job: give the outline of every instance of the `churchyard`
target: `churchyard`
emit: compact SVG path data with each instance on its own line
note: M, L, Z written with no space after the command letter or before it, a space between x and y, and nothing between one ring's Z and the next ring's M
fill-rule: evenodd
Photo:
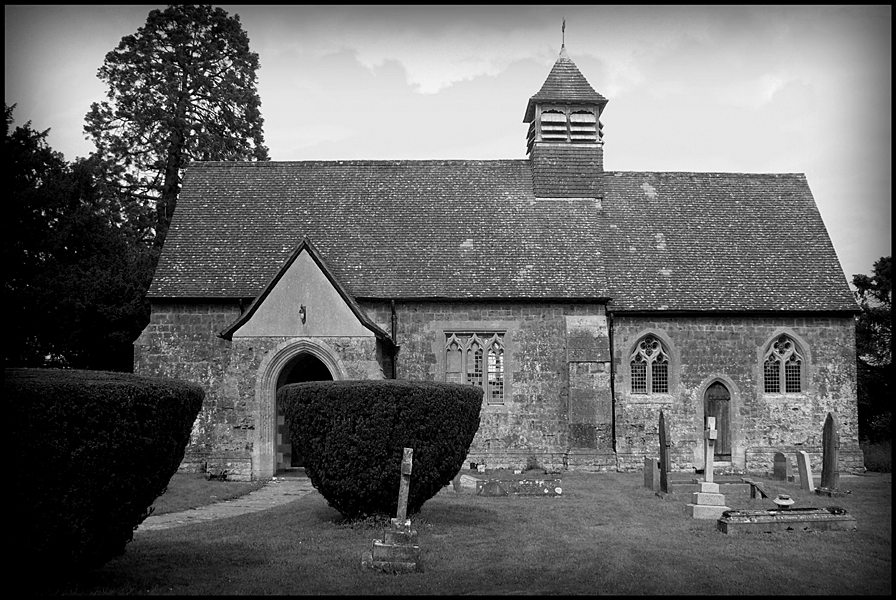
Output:
M696 519L687 514L691 493L659 493L645 487L643 473L562 473L562 494L543 497L516 495L487 497L446 488L410 517L418 535L423 572L391 574L361 567L361 558L388 525L385 521L347 522L316 492L288 504L257 513L158 531L138 532L124 555L55 593L113 595L216 594L828 594L892 594L891 512L891 474L871 473L861 476L841 475L839 486L847 494L832 499L802 490L799 483L756 475L771 499L785 493L794 500L793 508L840 506L857 519L856 531L786 531L729 536L718 531L714 519ZM727 494L726 503L734 509L775 509L773 501L745 493ZM530 470L523 477L556 477ZM475 471L464 470L469 476L484 477Z

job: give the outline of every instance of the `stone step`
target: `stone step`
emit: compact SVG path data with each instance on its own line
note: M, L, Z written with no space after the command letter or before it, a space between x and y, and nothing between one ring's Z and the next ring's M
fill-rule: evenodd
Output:
M719 492L723 494L744 494L749 495L750 491L750 485L742 482L736 483L716 482L719 486ZM679 494L683 494L696 493L701 491L700 483L670 482L668 487L672 493Z
M405 531L389 528L384 530L384 543L392 545L414 546L418 545L418 535L416 530Z
M701 519L719 519L725 511L730 510L728 506L707 505L687 504L688 513L691 517Z
M378 540L374 540L372 556L374 561L405 562L415 562L419 559L420 551L420 547L415 545L409 546L387 544Z
M726 501L725 495L720 493L708 493L696 492L692 494L692 502L693 504L709 506L724 506Z
M375 568L387 572L422 572L423 570L420 564L416 562L404 562L382 561L373 560L370 565L371 568Z

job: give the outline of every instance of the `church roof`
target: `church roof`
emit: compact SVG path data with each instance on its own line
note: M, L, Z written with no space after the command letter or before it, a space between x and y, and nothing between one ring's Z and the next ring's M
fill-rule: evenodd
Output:
M531 167L525 159L500 161L339 161L317 162L197 162L187 170L181 195L150 291L151 297L183 297L232 298L256 296L304 236L312 240L334 275L355 298L607 298L608 290L600 248L601 216L593 198L537 200L533 194Z
M529 99L523 122L528 123L533 120L536 103L552 102L575 103L598 105L602 108L608 101L605 97L595 91L568 56L564 48L561 52L546 80L539 91Z
M150 291L151 298L246 298L258 295L303 238L308 236L346 292L359 299L569 299L598 300L612 298L614 310L853 311L857 308L803 174L661 173L608 172L596 175L593 197L535 197L530 160L481 161L196 162L188 168L180 198Z
M605 239L604 253L608 263L614 306L619 310L725 310L729 311L832 310L855 311L857 307L804 175L798 174L694 173L682 172L612 172L604 174L604 208L610 233Z

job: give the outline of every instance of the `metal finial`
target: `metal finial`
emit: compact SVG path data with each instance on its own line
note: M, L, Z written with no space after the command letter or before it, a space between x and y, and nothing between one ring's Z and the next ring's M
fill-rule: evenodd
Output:
M562 43L561 48L565 48L565 19L564 17L562 24Z

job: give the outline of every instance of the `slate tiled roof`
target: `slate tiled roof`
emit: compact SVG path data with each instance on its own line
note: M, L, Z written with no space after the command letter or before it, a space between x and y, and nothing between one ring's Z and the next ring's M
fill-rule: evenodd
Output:
M856 311L856 306L804 175L787 174L609 172L596 176L602 198L543 198L534 194L530 160L498 161L199 162L190 167L149 295L154 298L241 298L257 296L306 235L311 239L339 283L356 298L557 299L611 299L615 310L643 311Z
M603 204L610 229L604 245L615 308L619 310L857 310L855 302L803 174L670 173L616 172L605 174Z
M594 104L602 107L609 101L604 97L595 91L563 49L541 89L529 99L523 122L529 123L534 120L535 103L552 102Z
M256 296L305 236L311 239L337 279L355 298L603 298L609 295L599 238L605 227L592 199L538 199L533 194L529 160L501 161L199 162L188 168L179 201L150 291L150 297L238 298Z

